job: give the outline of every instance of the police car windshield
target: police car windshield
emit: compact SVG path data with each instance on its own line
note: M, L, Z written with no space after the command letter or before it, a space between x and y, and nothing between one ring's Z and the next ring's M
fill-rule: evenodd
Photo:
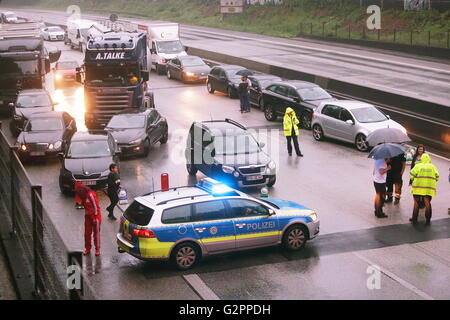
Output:
M116 129L130 129L143 128L145 124L145 116L141 115L115 115L110 121L107 126L107 128Z
M178 40L174 40L176 41L159 41L157 42L158 52L161 53L178 53L184 51L184 49L180 41Z
M47 94L38 94L34 95L19 95L16 104L16 106L20 108L37 107L42 107L51 106L51 102Z
M51 131L62 130L63 128L63 124L61 119L57 118L38 118L34 119L31 119L27 124L24 131L28 132L33 131L33 132L38 131Z
M258 144L251 134L242 134L238 135L214 136L214 147L216 155L227 155L248 154L260 152L260 148Z
M90 84L94 86L108 87L109 86L130 86L138 84L136 83L132 83L131 79L138 77L139 72L136 66L125 66L113 65L109 66L105 65L99 66L91 65L87 66L86 75L86 81Z
M302 100L306 101L310 101L327 99L332 98L330 94L329 94L323 89L319 87L308 87L310 88L305 88L299 89L297 90Z
M73 158L71 159L82 158L92 158L107 157L111 156L111 151L109 147L108 141L104 140L94 140L92 141L75 141L71 143L67 154L67 158Z

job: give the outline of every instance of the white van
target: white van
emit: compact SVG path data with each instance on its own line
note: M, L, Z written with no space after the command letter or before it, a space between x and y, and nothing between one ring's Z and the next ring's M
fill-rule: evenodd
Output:
M105 32L106 28L95 21L83 19L75 19L67 21L67 37L65 43L70 45L71 49L77 49L84 53L86 49L86 42L88 37L92 32L92 28L99 28Z
M175 23L160 23L156 24L148 24L148 38L151 57L151 69L155 70L159 74L165 74L167 63L174 58L181 55L187 55L185 48L180 41L179 32L179 24Z

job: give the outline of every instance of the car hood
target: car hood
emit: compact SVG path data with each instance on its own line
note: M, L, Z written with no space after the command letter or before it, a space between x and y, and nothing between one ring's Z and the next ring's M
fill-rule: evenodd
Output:
M390 127L391 128L397 128L401 130L405 130L405 128L401 125L395 121L391 119L388 120L380 122L366 123L359 123L359 125L363 127L367 132L367 134L369 134L374 131L378 129L386 128Z
M256 165L267 165L271 160L267 154L263 152L259 152L257 153L249 154L227 155L217 155L213 158L220 164L235 167L243 166Z
M84 175L88 172L87 174L100 173L109 170L109 166L113 161L113 157L112 156L108 157L93 158L73 159L67 159L69 158L64 159L64 168L69 171L73 174L80 174Z
M33 113L42 112L47 112L52 111L52 107L48 106L50 107L34 107L24 108L16 107L15 109L15 113L26 118L29 118Z
M312 109L316 109L322 102L329 102L338 100L335 98L328 98L330 99L325 99L309 101L304 101L304 104L311 107Z
M64 131L62 130L57 130L53 131L33 132L22 132L17 139L17 142L21 144L24 143L54 143L57 141L61 141Z
M144 130L143 128L140 128L136 129L107 129L107 131L111 133L111 134L117 142L117 143L122 144L126 144L134 140L142 138L144 134Z
M315 211L309 208L294 202L285 200L276 199L268 198L263 199L279 207L281 211L281 214L287 214L285 215L293 214L297 214L295 215L301 214L308 215L314 212L316 212Z
M183 71L188 72L197 73L203 73L206 75L210 72L211 68L208 66L192 66L188 67L183 67Z
M49 32L49 35L55 36L60 35L64 35L64 32L62 31L60 32Z

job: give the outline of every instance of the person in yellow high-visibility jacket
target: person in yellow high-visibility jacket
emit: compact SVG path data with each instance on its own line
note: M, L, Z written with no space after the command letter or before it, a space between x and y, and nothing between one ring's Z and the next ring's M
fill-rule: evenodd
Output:
M411 192L414 198L414 206L412 218L409 220L413 223L417 223L419 208L419 201L421 196L423 196L425 205L426 226L430 224L432 213L431 201L432 197L436 195L436 186L439 179L439 174L438 170L431 162L430 154L424 153L421 158L421 162L415 165L410 174L410 178L412 181L412 188Z
M296 116L295 112L292 108L288 107L286 109L283 121L284 136L287 138L287 145L289 156L293 155L292 154L292 141L293 141L295 149L297 156L304 157L300 150L298 140L299 131L298 127L299 121Z

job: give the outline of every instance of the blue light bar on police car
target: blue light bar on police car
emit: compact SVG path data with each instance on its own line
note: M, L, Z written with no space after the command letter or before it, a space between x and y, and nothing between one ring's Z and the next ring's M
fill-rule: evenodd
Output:
M233 189L222 183L218 181L211 178L203 178L205 179L201 179L198 183L197 186L212 194L213 195L225 195L225 194L229 195L229 193L238 195Z

